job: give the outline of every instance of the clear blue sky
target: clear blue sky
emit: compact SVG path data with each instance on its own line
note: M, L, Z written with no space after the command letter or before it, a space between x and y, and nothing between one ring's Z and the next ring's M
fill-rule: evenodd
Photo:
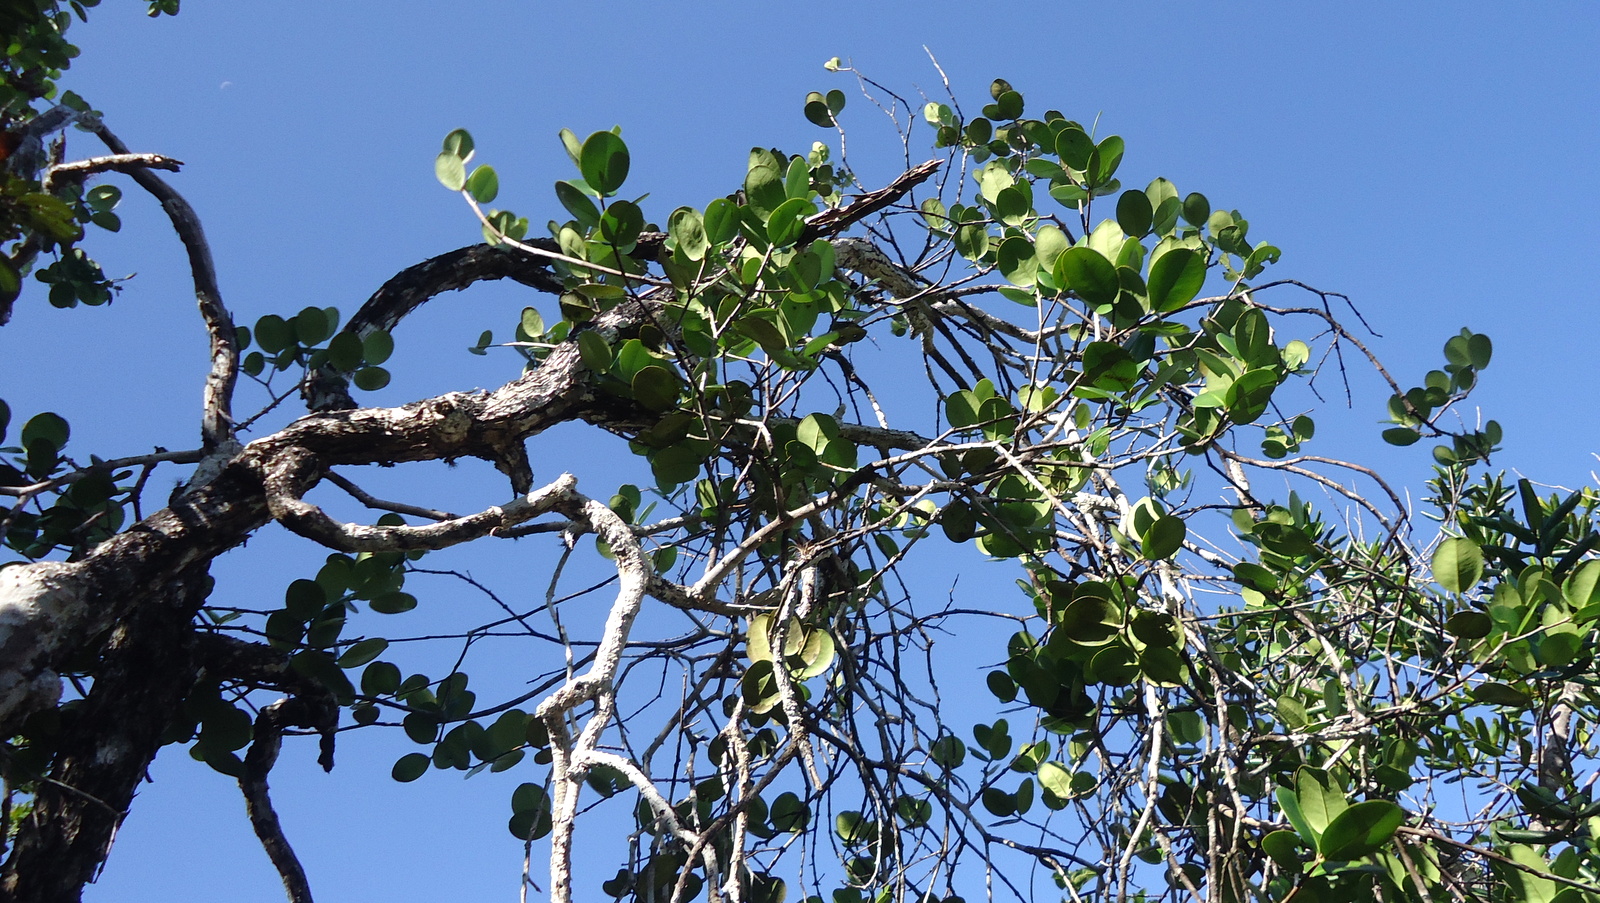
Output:
M402 267L476 239L471 213L433 180L430 162L445 131L466 126L503 179L500 203L539 223L555 212L550 182L573 175L555 133L622 126L634 155L629 190L651 192L647 214L725 194L740 181L750 145L803 149L823 134L800 116L807 90L845 89L853 161L869 185L898 172L894 132L824 60L837 55L909 99L943 94L923 45L935 53L963 101L980 104L992 77L1008 78L1036 109L1056 108L1126 139L1125 181L1164 176L1250 218L1252 234L1285 250L1276 273L1350 295L1382 335L1375 346L1408 385L1439 364L1441 343L1463 325L1493 335L1497 352L1477 402L1507 429L1503 465L1558 484L1584 481L1600 449L1591 358L1600 299L1593 276L1593 200L1600 196L1600 7L1591 3L1087 4L838 3L770 4L265 3L190 3L177 19L147 20L136 2L109 3L73 32L85 52L65 82L92 102L129 146L186 160L173 182L199 210L213 245L225 296L240 323L314 304L351 310ZM94 236L93 251L111 274L138 273L110 309L58 312L26 294L0 338L0 393L19 415L55 408L74 422L74 447L109 455L194 444L205 345L177 245L154 206L129 185L122 234ZM512 899L521 850L504 829L510 781L436 774L402 788L387 778L387 764L410 747L403 739L350 739L332 776L316 771L309 745L289 746L273 779L280 813L322 899ZM282 900L232 783L168 749L120 835L108 868L87 900ZM451 389L496 385L515 374L515 361L463 353L485 327L505 334L523 303L552 304L497 286L437 300L397 333L396 381L374 400L393 404ZM1325 448L1372 456L1416 491L1427 472L1424 455L1374 447L1383 400L1370 385ZM589 464L595 446L547 442L540 475ZM300 572L254 571L268 556L231 566L233 577L278 586ZM485 501L466 479L446 488L464 510ZM73 134L71 155L94 153L89 137ZM612 486L625 468L584 475ZM268 535L253 547L289 548ZM316 562L302 544L293 561Z

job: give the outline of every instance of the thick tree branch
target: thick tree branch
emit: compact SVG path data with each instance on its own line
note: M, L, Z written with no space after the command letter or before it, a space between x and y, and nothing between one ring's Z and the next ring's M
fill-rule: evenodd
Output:
M21 827L16 844L0 878L0 897L15 903L56 903L77 900L82 887L103 863L117 829L174 713L179 711L196 678L192 620L210 588L204 565L190 568L152 593L111 632L93 685L85 699L66 714L49 780L38 783L33 810Z
M29 712L54 701L58 663L86 637L105 631L181 571L232 548L271 519L265 485L270 473L283 480L286 459L309 455L322 469L339 465L390 464L471 456L499 462L512 447L558 423L580 420L622 433L649 427L657 418L631 402L596 391L573 339L552 350L539 367L489 393L450 393L399 407L340 411L301 418L278 433L255 440L224 463L201 485L71 563L43 562L0 569L0 726L13 726ZM612 342L646 322L659 320L660 302L635 298L604 312L586 325ZM231 325L221 304L208 305L214 289L208 253L202 240L190 246L207 321L221 331L214 348L224 356L236 355ZM884 197L876 194L829 221L827 230L843 229ZM154 181L152 191L163 197L177 195L150 172L135 177ZM468 256L509 267L514 263L491 252L471 252ZM884 434L866 441L899 444L911 437ZM298 499L310 483L295 490L280 486L279 498ZM436 291L452 283L446 275L425 282ZM703 608L717 604L702 592L694 607ZM686 603L671 587L661 586L661 595ZM179 197L168 211L188 209ZM181 233L198 240L199 233L184 226ZM897 182L907 191L914 179ZM438 272L464 274L447 266ZM294 518L293 505L283 510Z

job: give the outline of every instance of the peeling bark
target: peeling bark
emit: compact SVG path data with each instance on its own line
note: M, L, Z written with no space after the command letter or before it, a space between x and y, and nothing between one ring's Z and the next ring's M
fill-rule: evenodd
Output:
M83 702L64 710L55 763L45 780L38 781L34 808L21 827L12 854L0 876L0 896L14 903L59 903L78 900L83 886L96 875L173 714L179 710L196 677L192 621L211 587L204 566L198 566L167 582L111 632L92 688Z

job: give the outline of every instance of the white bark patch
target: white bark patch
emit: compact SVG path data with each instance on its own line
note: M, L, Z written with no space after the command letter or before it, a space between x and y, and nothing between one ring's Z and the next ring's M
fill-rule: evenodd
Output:
M30 713L57 703L61 694L60 677L47 666L71 631L72 625L82 623L85 604L80 566L55 561L0 568L0 724L14 726Z

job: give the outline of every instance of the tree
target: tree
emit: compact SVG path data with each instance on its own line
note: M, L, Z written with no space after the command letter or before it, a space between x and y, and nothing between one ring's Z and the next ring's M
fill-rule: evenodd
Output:
M1600 616L1593 489L1552 496L1488 470L1499 427L1463 428L1452 415L1493 357L1488 337L1465 330L1444 342L1444 363L1413 388L1390 377L1348 324L1342 297L1270 276L1279 249L1249 237L1249 221L1163 179L1123 190L1123 143L1052 111L1031 117L1020 92L998 80L976 116L951 100L917 109L940 156L879 187L856 183L841 141L798 155L756 148L729 197L665 214L623 197L631 158L620 133L562 134L577 174L557 184L548 238L494 203L499 181L464 130L446 135L435 173L483 222L485 241L400 271L349 316L315 306L237 326L223 303L198 218L159 171L175 162L129 151L95 110L52 86L72 54L55 3L13 0L0 9L22 50L7 56L4 311L32 273L58 307L104 304L114 287L78 246L88 225L114 229L119 190L89 177L116 171L161 200L188 252L212 351L199 448L100 458L69 447L69 424L52 412L0 413L6 566L0 567L0 699L8 832L3 885L13 900L73 900L101 862L150 760L170 743L239 781L253 825L294 901L311 896L266 785L285 734L314 734L330 768L339 731L399 728L418 748L395 761L397 781L440 770L521 771L509 829L550 861L530 876L556 898L942 900L983 889L1024 899L1583 899L1596 891L1596 805L1581 774L1593 765L1593 625ZM587 598L609 610L593 633L531 625L528 611L459 629L469 640L506 625L548 645L522 694L485 695L464 666L406 676L407 584L455 548L521 538L556 546L545 610ZM396 408L364 407L409 313L441 293L506 278L558 300L559 320L528 307L504 344L487 331L476 349L522 356L524 375L487 393L452 392ZM1429 511L1443 529L1424 528L1380 473L1314 453L1316 383L1340 380L1347 363L1373 368L1389 386L1387 442L1434 444ZM282 575L281 603L260 611L211 594L208 565L274 521L330 553L316 573ZM460 458L491 461L511 491L465 516L372 496L354 468ZM655 484L591 487L581 475L536 481L526 443L562 423L623 437ZM975 604L923 594L908 569L954 551L1014 563L1016 594ZM952 624L1006 625L994 648L968 649L997 705L977 716L951 700ZM608 814L633 830L616 874L574 870L575 825ZM848 97L837 89L806 98L805 118L832 131ZM193 465L160 511L143 499L150 473ZM110 155L65 156L64 128L93 133ZM329 487L383 516L349 523ZM264 423L297 399L309 414Z

